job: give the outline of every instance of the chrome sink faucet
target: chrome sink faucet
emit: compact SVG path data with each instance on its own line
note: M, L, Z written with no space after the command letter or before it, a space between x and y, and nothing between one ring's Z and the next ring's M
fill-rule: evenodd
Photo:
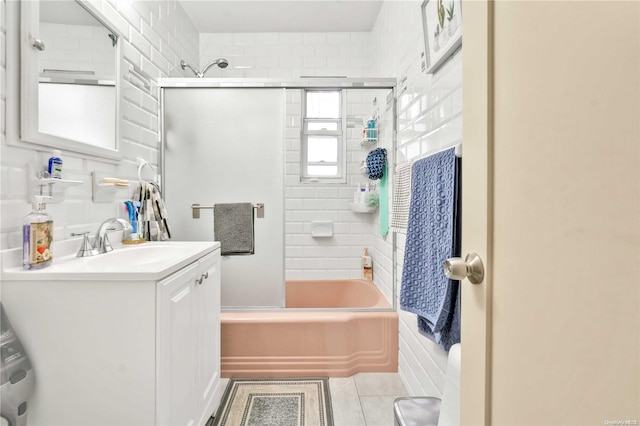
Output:
M82 233L71 233L71 236L83 236L83 241L81 246L76 256L79 257L86 257L93 256L99 254L97 250L94 247L90 240L89 236L90 232L86 232Z
M131 225L126 220L118 218L111 218L104 221L99 227L94 238L93 247L97 250L99 254L106 253L113 250L108 238L107 231L118 229L115 225L119 224L121 229L126 232L127 231L131 232Z

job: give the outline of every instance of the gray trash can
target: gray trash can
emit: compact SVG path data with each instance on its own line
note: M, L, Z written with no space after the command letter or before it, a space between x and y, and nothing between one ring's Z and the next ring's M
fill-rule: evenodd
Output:
M394 422L395 426L437 426L440 411L441 401L439 398L431 397L401 397L394 400Z

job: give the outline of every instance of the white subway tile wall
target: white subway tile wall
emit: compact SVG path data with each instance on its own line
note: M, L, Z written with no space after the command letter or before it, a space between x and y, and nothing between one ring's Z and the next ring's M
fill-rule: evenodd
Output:
M397 163L422 157L462 141L462 55L461 50L434 75L426 75L421 70L421 56L424 46L420 8L422 1L385 1L371 34L373 68L377 76L392 76L398 78L397 120L397 146L396 159ZM442 396L447 358L447 354L430 340L418 333L416 315L400 310L400 334L399 373L410 395ZM406 235L398 232L396 258L396 285L399 293L401 282ZM383 250L391 250L381 243Z
M372 147L365 148L360 145L363 123L373 112L373 98L384 99L388 90L345 89L347 128L345 141L347 152L347 184L300 183L301 99L301 89L288 89L287 94L285 187L285 222L286 226L285 249L285 279L346 279L363 277L361 261L364 248L368 247L373 257L377 259L374 250L377 214L355 213L349 209L349 203L353 201L356 184L377 184L361 172L360 165ZM310 222L315 220L329 220L333 222L333 236L329 238L312 238ZM374 266L375 282L384 271Z
M126 217L122 202L131 195L125 191L121 191L115 203L98 204L91 201L91 171L107 172L121 178L137 180L136 158L141 157L157 166L158 152L158 107L157 92L147 93L129 81L128 73L125 70L122 83L123 103L123 115L120 147L124 160L118 165L89 159L77 154L62 152L64 178L85 181L82 185L68 189L65 203L47 205L54 219L54 241L69 238L72 232L92 231L105 219L113 216ZM153 77L169 77L188 76L179 66L181 58L197 67L199 55L199 40L197 31L176 0L160 1L111 2L103 1L92 1L93 5L101 10L112 24L122 33L122 48L125 68L135 64ZM21 234L22 217L30 211L32 205L27 202L27 164L37 169L43 168L50 154L50 150L43 147L7 145L6 124L7 109L6 66L6 0L2 0L0 20L1 74L0 102L2 122L2 131L0 167L0 247L5 248L19 247L22 243ZM83 51L78 47L73 66L80 66Z
M226 69L212 68L206 75L210 77L296 78L303 76L333 76L364 77L370 75L371 61L371 47L369 41L369 33L273 33L200 33L200 63L204 65L220 57L228 59L229 65Z

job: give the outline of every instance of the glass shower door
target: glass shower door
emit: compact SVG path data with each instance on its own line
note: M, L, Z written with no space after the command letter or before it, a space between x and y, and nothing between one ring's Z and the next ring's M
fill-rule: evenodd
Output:
M191 205L212 206L218 203L264 203L264 218L255 218L255 255L222 256L222 304L223 308L284 308L284 138L285 90L280 88L165 88L163 93L164 159L164 194L171 221L174 240L213 241L213 210L201 210L199 219L193 219Z

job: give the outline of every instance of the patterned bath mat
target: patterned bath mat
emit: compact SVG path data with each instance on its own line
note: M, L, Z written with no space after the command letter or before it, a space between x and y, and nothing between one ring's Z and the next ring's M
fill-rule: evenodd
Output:
M333 426L333 422L328 378L284 378L270 379L230 379L215 417L214 426Z

